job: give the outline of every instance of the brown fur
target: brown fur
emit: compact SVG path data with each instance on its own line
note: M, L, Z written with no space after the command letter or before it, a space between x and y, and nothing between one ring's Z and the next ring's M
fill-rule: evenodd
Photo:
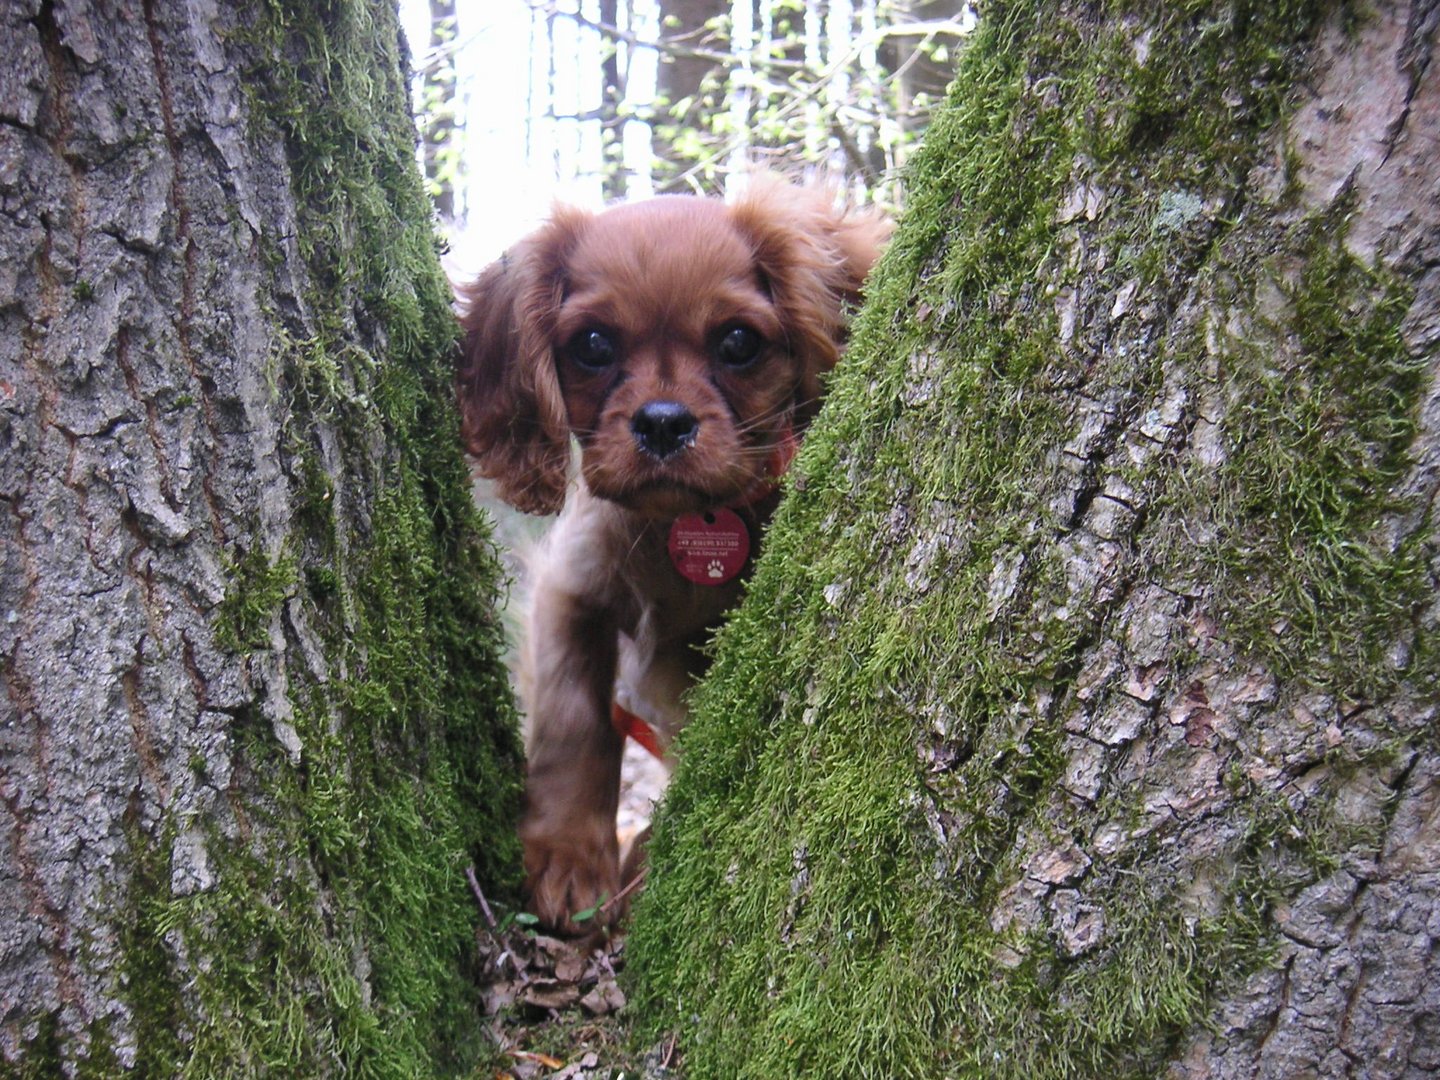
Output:
M500 495L526 512L553 512L565 505L535 569L523 688L531 724L525 811L521 826L530 905L548 926L574 930L569 916L621 888L615 822L623 741L609 723L612 699L646 718L667 745L685 719L681 696L704 666L697 648L740 594L740 578L718 586L692 584L672 568L665 545L675 516L717 507L733 506L757 538L775 503L770 474L777 445L806 427L818 407L821 375L836 363L845 341L844 317L890 230L878 214L837 212L827 193L760 176L736 204L685 196L665 197L593 214L564 208L464 291L466 343L458 380L464 438L482 473L496 480ZM696 422L688 444L661 456L646 447L632 426L640 409L660 400L680 404ZM761 346L748 364L726 363L720 341L737 326L758 336ZM590 342L600 332L614 356L601 365L578 362L576 341ZM571 435L580 443L581 482L566 496Z

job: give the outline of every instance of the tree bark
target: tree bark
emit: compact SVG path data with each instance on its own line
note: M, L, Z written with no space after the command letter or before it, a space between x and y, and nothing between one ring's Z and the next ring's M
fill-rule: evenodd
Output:
M1440 671L1435 640L1440 618L1440 72L1433 62L1440 4L1419 0L1354 9L1334 4L1105 5L1064 2L987 4L944 111L910 174L907 214L876 279L820 421L812 428L743 607L722 632L651 846L652 870L628 943L634 1005L650 1033L679 1032L689 1076L911 1076L1417 1077L1440 1070Z
M0 1073L11 1075L433 1075L466 1069L477 1037L465 968L473 937L467 861L492 891L514 886L517 745L491 602L497 571L459 459L448 371L455 330L417 167L395 16L385 3L330 6L222 3L99 5L21 0L0 16L0 579Z
M601 130L601 163L602 195L608 203L624 197L625 183L622 134L624 121L620 109L627 92L620 68L618 44L602 37L600 41L601 57L599 68L599 118ZM603 26L620 26L618 0L599 0L599 21ZM633 25L633 21L627 13L626 25Z
M708 116L721 108L719 93L723 87L724 72L713 60L698 56L661 53L657 72L657 93L663 106L655 122L652 142L659 164L656 170L657 183L660 187L693 164L693 160L675 151L674 144L677 132L686 129L709 130ZM693 49L712 45L705 30L707 23L724 15L730 8L729 0L661 0L661 39L679 41ZM705 92L706 79L719 80L709 92Z

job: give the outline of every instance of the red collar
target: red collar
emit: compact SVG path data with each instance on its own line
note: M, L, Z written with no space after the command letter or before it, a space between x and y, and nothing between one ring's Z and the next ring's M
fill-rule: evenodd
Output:
M729 504L732 508L749 507L769 496L778 489L781 477L788 471L798 451L799 440L788 418L767 460L765 475L754 483L739 499Z
M631 738L656 758L663 759L664 755L655 731L648 723L635 714L627 710L617 702L612 702L611 718L614 729L623 737Z

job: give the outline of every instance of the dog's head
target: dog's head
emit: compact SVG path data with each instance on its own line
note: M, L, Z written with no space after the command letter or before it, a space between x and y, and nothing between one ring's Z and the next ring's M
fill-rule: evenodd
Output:
M463 292L465 341L458 381L464 441L502 497L524 511L553 513L563 503L571 433L580 442L582 475L592 493L656 518L738 502L772 480L776 461L818 408L821 374L834 366L845 340L844 316L889 233L889 224L877 214L838 211L826 192L758 176L745 196L733 204L691 196L663 197L598 213L561 209Z

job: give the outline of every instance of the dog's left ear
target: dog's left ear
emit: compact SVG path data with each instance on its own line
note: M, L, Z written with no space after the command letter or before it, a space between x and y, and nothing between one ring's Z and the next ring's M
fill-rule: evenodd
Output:
M561 508L565 496L570 449L567 419L555 372L551 341L553 318L563 296L565 260L591 215L578 209L556 208L550 221L512 248L508 254L484 271L478 280L460 290L465 335L456 382L463 441L483 475L496 481L499 496L524 512L553 514Z
M802 384L798 391L797 426L807 423L818 407L820 376L834 366L846 341L845 308L859 302L862 284L890 237L892 222L873 207L859 210L838 205L832 191L822 186L796 185L775 174L752 175L746 190L729 208L735 225L751 242L762 283L783 315L790 350L803 361Z

